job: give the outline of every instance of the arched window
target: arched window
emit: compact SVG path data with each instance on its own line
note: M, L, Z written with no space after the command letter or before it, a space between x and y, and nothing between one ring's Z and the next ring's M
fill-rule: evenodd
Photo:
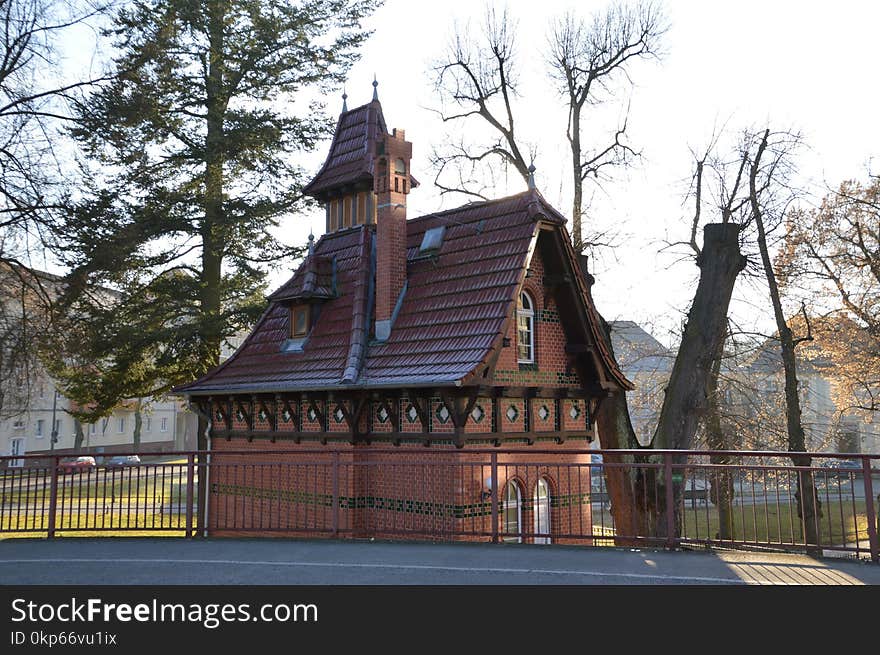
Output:
M520 490L518 484L514 481L509 481L504 488L502 513L503 521L502 532L508 534L502 540L508 542L521 543L522 539L519 535L521 532L521 510L522 506Z
M394 163L394 173L402 175L406 173L406 165L405 161L401 158L397 158Z
M534 302L531 297L527 292L523 291L520 295L517 307L517 354L519 363L534 363L535 359L534 354Z
M536 485L534 493L534 532L535 534L534 543L539 544L549 544L551 531L550 496L549 484L545 478L540 478Z

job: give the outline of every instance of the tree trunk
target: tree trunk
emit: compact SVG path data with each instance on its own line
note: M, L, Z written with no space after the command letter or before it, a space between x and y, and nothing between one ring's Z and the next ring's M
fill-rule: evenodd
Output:
M710 480L710 500L716 506L719 517L719 530L715 538L722 540L733 540L735 536L732 508L732 500L734 496L734 490L733 479L729 470L725 468L711 469ZM725 435L721 422L720 405L718 382L720 374L721 358L719 357L713 365L712 373L709 378L707 415L705 424L707 445L710 450L730 450L732 445ZM726 455L711 455L710 464L728 465L732 463L730 457Z
M79 453L82 449L84 438L84 433L81 422L77 419L74 419L75 432L74 439L74 452Z
M786 421L789 452L804 454L790 456L795 466L807 467L811 466L811 457L806 454L805 432L802 426L795 352L795 345L791 329L787 325L783 311L779 289L769 254L762 211L757 200L756 179L757 173L756 164L753 164L750 177L750 199L758 233L758 243L765 275L768 283L775 321L779 335L785 383ZM804 537L808 552L820 555L818 521L822 517L821 506L811 470L799 471L796 495L798 517L802 520ZM755 159L759 161L769 135L769 129L764 136Z
M657 428L651 445L653 449L692 449L694 434L707 409L707 391L714 364L720 356L726 330L728 309L735 281L746 261L739 248L739 224L708 224L704 229L704 246L697 263L701 270L700 279L667 389ZM655 469L633 469L629 477L606 472L617 533L662 538L668 536L665 500L666 485L674 483ZM615 394L603 401L596 416L600 442L603 448L636 448L638 443L630 422L624 394ZM674 507L680 507L681 484L673 484ZM653 455L647 460L653 463L663 463L663 457ZM675 511L674 525L678 531L680 524L679 511ZM680 455L672 460L674 464L683 464L686 458ZM619 460L635 462L635 458L623 456Z
M205 146L205 186L204 219L201 231L202 245L201 309L202 315L206 368L218 365L223 328L221 324L221 288L224 239L223 235L224 217L223 196L224 190L223 121L225 112L224 85L225 70L223 28L225 13L223 3L210 1L207 5L209 14L209 62L206 85L207 132Z
M614 523L616 535L624 535L615 539L615 545L623 547L637 545L635 541L626 539L626 537L644 536L647 527L640 523L641 517L636 500L637 470L633 465L637 462L637 458L628 454L613 455L606 452L603 458L603 469L608 493L611 500L611 512ZM625 393L614 393L601 401L596 416L597 431L601 448L605 450L612 449L637 449L641 447L633 430L626 400ZM610 468L606 464L629 464L627 468ZM610 346L610 331L606 323L605 329Z
M739 248L740 225L732 223L707 224L704 229L704 246L696 261L701 270L700 279L686 323L680 347L671 373L659 419L652 443L653 449L691 449L700 422L704 420L708 406L707 395L714 362L720 357L727 327L727 314L736 278L747 262ZM648 472L654 474L656 487L650 486L657 503L654 530L657 537L667 537L667 511L674 511L674 525L677 533L680 525L680 506L682 469L674 469L672 480L666 480L661 471L654 469ZM666 508L666 487L669 483L673 485L673 508ZM687 456L674 456L672 465L684 465ZM653 457L652 462L661 463L663 458Z
M135 411L134 417L133 448L134 452L139 452L140 448L141 438L142 418L140 401L139 401Z
M570 102L572 115L569 140L571 149L572 161L573 183L572 228L572 239L575 252L581 254L583 250L582 219L583 203L583 187L580 138L580 110L573 97Z

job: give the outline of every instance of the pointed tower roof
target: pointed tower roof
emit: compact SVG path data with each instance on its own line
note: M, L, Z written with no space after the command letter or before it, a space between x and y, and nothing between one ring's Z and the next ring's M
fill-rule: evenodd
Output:
M363 183L365 187L372 188L373 168L375 157L374 145L380 137L388 132L380 103L377 98L369 103L341 113L335 131L328 155L322 167L311 182L304 187L304 194L323 199L338 189ZM411 187L419 186L417 180L411 177Z

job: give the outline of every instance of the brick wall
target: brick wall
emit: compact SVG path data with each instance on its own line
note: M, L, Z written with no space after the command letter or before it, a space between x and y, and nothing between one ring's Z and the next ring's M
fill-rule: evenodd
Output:
M272 454L223 454L231 450L255 451L267 449L266 441L216 439L213 443L212 465L209 482L209 532L215 536L251 534L313 536L333 536L335 526L339 536L388 538L430 538L488 541L491 530L491 503L487 492L492 471L489 455L465 449L404 445L387 453L387 447L330 443L316 450L315 445L278 441ZM546 479L551 489L550 508L551 537L554 542L588 543L584 540L553 535L588 534L591 529L589 455L574 453L572 447L558 445L553 454L533 454L523 445L520 452L498 454L498 488L500 497L509 480L520 486L522 501L521 513L523 531L534 530L534 491L540 477Z
M544 268L540 253L535 251L523 287L534 301L534 327L535 333L534 364L519 364L517 353L517 329L515 308L508 325L506 336L508 345L503 348L496 365L495 382L499 384L508 384L516 386L551 386L574 387L580 386L580 381L575 370L568 368L565 350L566 341L554 298L544 292Z

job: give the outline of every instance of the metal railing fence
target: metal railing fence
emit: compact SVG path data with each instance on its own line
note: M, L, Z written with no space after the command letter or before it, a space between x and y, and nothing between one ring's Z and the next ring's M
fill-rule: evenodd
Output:
M838 551L878 561L880 455L811 453L811 466L793 466L791 453L739 451L620 451L523 448L300 448L296 450L223 450L140 455L141 462L120 466L47 455L0 457L0 536L92 536L106 534L183 536L268 535L357 537L603 545L641 544L666 547L759 548L829 554Z

